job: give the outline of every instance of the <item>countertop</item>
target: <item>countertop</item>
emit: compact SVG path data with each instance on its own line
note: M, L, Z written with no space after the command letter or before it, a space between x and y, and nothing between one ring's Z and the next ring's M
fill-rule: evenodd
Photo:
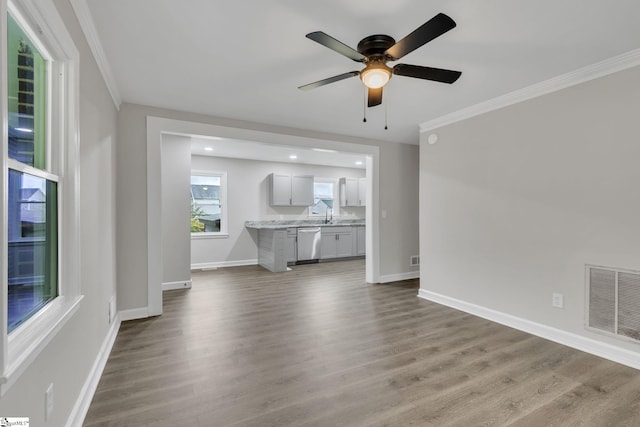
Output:
M341 220L334 220L325 224L324 220L281 220L259 221L245 221L245 228L260 229L281 229L305 227L329 227L352 226L365 226L365 219L343 219Z

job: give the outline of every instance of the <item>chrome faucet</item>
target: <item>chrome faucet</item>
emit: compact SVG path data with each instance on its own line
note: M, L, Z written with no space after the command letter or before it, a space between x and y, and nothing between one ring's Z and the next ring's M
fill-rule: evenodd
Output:
M325 205L326 206L325 213L325 224L332 222L333 218L333 200L331 199L322 199L322 201ZM330 218L328 217L329 213L329 209L331 209L331 216Z
M332 222L333 218L333 208L331 207L327 207L327 208L325 211L325 224ZM331 215L329 219L328 217L328 213L330 208L331 210Z

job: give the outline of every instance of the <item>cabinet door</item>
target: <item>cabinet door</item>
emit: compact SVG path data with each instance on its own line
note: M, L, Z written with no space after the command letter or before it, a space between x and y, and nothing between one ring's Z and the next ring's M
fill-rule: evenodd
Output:
M291 178L289 175L271 174L271 202L270 204L274 206L289 206L291 203Z
M353 250L353 245L352 232L345 233L341 233L337 234L336 245L336 257L350 257L354 255Z
M358 206L366 206L366 199L367 179L365 178L359 178L358 181Z
M366 255L366 230L364 226L361 226L357 228L357 252L356 252L358 256L362 256Z
M320 259L327 259L336 258L337 254L337 248L336 241L337 233L322 233L321 236L320 255Z
M312 206L314 203L314 176L293 176L291 182L291 205L296 206Z
M354 178L342 178L340 181L340 198L341 206L357 206L358 200L358 180Z
M287 244L286 253L285 255L287 263L295 263L297 260L296 235L287 234Z

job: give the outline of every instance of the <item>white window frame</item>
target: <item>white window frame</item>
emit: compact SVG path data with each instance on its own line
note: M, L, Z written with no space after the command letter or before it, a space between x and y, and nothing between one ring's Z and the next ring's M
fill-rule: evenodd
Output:
M13 331L8 334L8 285L7 281L8 269L6 262L2 262L2 289L0 295L0 338L2 345L0 352L0 396L5 394L78 309L82 298L80 286L79 215L79 129L79 53L52 0L0 0L1 27L0 36L1 77L0 94L0 111L3 123L2 132L3 143L0 158L2 165L0 180L2 195L0 202L2 222L0 229L0 250L3 261L8 259L7 177L9 169L16 169L58 181L58 296ZM48 61L47 148L46 171L31 168L8 158L7 143L8 139L7 62L7 15L8 11L43 54L47 56Z
M340 217L340 210L339 187L339 178L330 178L314 177L314 185L316 182L321 183L329 183L333 184L333 196L334 204L333 208L332 215L334 219ZM308 206L308 218L325 218L325 214L316 214L312 213L313 206ZM315 198L315 190L314 192L314 200Z
M205 239L228 238L228 213L227 172L219 171L191 170L191 176L218 177L220 178L220 182L221 194L220 198L221 208L221 219L220 217L221 228L219 232L199 232L191 233L191 239Z

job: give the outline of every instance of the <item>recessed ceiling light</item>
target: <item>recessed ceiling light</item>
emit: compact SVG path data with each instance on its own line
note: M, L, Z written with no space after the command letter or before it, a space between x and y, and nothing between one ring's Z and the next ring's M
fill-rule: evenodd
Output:
M207 151L212 151L215 150L211 147L205 147L204 150Z
M293 160L297 159L297 155L290 155L289 158Z
M336 153L337 151L335 150L319 148L312 148L312 150L317 152L332 153Z
M361 165L364 163L361 161L356 161L355 164L357 165Z

